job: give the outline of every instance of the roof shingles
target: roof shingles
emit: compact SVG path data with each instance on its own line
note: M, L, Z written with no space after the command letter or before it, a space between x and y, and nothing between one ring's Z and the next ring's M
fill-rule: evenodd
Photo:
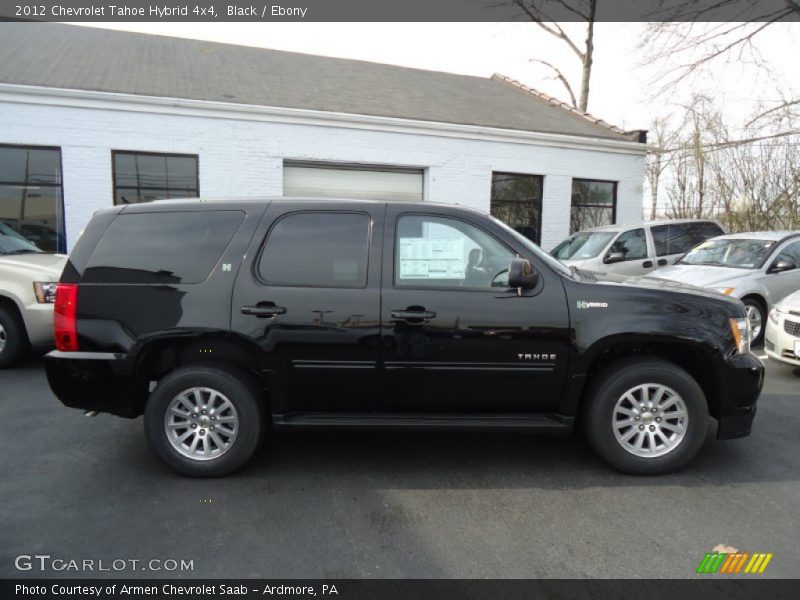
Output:
M482 78L343 59L169 37L49 23L0 23L0 82L25 85L213 101L367 115L629 141L635 138L619 129L569 107L552 98L505 77Z

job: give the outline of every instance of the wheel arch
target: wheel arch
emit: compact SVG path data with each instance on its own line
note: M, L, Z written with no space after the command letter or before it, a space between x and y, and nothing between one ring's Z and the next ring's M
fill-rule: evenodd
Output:
M143 412L152 382L157 382L167 374L182 366L203 364L212 365L232 365L252 375L261 389L265 389L267 384L263 371L263 350L256 344L230 332L221 331L190 335L163 336L149 341L138 350L134 376L134 386L136 386L137 412Z
M719 393L719 381L712 353L702 345L686 341L652 339L654 340L617 340L604 344L596 349L588 359L588 363L580 387L574 394L572 411L579 420L581 412L591 400L590 393L593 381L607 368L620 360L639 357L646 358L659 358L676 365L691 375L702 389L709 407L709 412L713 417L718 414L721 400Z
M764 310L765 319L769 310L769 302L765 295L761 292L757 291L753 291L745 294L740 298L743 303L749 299L759 302Z

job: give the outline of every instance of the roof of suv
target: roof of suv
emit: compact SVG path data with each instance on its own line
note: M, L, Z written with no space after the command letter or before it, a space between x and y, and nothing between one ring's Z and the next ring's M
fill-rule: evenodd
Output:
M721 225L716 219L699 218L701 219L667 219L625 224L613 224L594 227L580 230L583 232L613 232L649 226L676 224L700 222L709 222Z
M324 204L331 206L342 203L353 204L400 206L407 206L411 205L435 208L461 209L480 214L487 214L472 207L451 203L445 203L394 201L363 199L310 197L264 196L232 196L230 197L208 197L161 200L145 203L124 205L123 212L152 212L153 207L165 208L176 207L185 207L193 204L216 207L248 205L261 205L275 202L286 203Z

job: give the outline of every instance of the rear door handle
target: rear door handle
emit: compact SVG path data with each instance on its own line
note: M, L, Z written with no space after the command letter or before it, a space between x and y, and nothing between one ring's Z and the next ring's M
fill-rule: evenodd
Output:
M252 306L241 306L241 313L244 315L249 315L261 318L274 317L280 314L286 314L286 308L277 306L259 303L258 305Z
M649 268L653 267L653 262L649 260L645 261L644 261L642 265L645 268Z
M393 310L389 313L393 320L416 320L427 321L436 318L436 312L423 310L421 311L399 310Z

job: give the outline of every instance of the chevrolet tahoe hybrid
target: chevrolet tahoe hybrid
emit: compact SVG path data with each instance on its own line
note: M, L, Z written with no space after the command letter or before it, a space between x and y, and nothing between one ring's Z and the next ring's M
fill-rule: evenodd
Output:
M70 255L56 293L54 332L57 348L46 357L47 378L54 392L65 406L133 418L143 415L146 438L156 454L176 471L191 476L223 476L244 465L271 431L279 429L469 430L567 434L579 423L595 451L618 470L638 474L664 473L684 466L702 446L713 416L720 440L749 435L763 381L763 364L749 351L749 325L743 303L718 293L671 282L609 283L561 264L517 232L488 215L448 204L268 198L255 200L185 200L113 207L96 213Z

